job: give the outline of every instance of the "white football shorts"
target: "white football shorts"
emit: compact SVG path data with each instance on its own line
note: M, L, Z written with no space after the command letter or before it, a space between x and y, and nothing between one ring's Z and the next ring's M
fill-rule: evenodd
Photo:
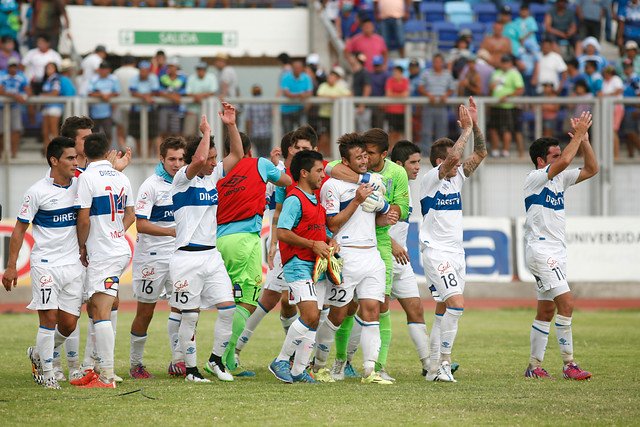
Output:
M120 277L126 269L131 258L128 254L123 256L115 257L107 260L95 262L89 261L89 265L87 268L85 288L84 292L88 300L95 292L103 293L117 298L118 293Z
M169 259L160 259L152 257L134 257L133 262L132 276L133 284L133 295L136 300L143 303L155 303L160 299L169 299L171 295L173 287L169 272Z
M334 306L342 307L354 299L354 293L359 300L364 299L373 299L384 303L385 297L385 284L386 280L385 265L376 247L364 248L342 247L339 253L343 259L343 268L342 273L343 279L343 283L338 286L332 284L327 290L326 304Z
M266 275L266 279L263 285L262 284L262 289L267 289L278 293L282 293L284 291L288 291L288 287L286 282L284 278L283 267L282 265L280 252L281 251L277 250L274 259L274 268L268 270Z
M445 301L450 297L454 295L463 295L465 284L465 274L466 270L465 255L461 253L451 252L425 247L421 254L427 283L430 288L434 287L438 296L441 301ZM435 302L439 302L434 296ZM432 297L434 293L432 289Z
M85 274L85 269L80 262L75 264L60 266L41 266L31 265L31 271L32 299L27 308L33 310L46 310L59 309L76 316L80 315Z
M394 299L420 298L416 276L410 264L403 265L398 263L394 259L393 270L393 280L390 298Z
M565 248L561 246L553 246L536 243L525 245L525 258L527 266L536 280L537 296L537 300L544 300L553 301L555 297L570 291L566 276L567 257Z

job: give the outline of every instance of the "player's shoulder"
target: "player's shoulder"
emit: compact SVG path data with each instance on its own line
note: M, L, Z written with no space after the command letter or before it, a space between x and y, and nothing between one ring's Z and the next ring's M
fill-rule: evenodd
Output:
M35 182L26 190L25 195L29 195L31 197L38 197L42 195L50 190L50 186L48 182L46 177L40 179Z

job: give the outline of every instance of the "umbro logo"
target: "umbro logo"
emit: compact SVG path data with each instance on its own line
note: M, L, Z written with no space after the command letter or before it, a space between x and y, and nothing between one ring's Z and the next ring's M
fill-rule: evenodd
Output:
M247 178L246 176L235 176L231 178L228 181L221 186L225 187L235 187Z

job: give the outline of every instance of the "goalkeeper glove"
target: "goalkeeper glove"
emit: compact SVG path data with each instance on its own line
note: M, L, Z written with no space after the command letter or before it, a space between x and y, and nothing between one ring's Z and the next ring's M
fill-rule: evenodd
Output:
M389 211L390 207L388 203L385 199L383 195L377 192L373 192L375 193L370 194L361 205L362 209L366 212L379 212L385 214Z
M367 184L371 185L374 191L379 191L382 195L386 194L386 186L383 179L382 175L375 173L364 173L359 176L358 184Z

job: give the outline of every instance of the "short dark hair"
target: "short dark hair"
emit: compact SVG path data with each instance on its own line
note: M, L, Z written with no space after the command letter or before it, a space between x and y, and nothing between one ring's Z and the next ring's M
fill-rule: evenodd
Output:
M566 61L566 65L568 66L570 65L576 68L579 68L579 62L576 57L572 57Z
M59 160L61 157L65 149L70 148L75 148L75 142L73 139L62 136L57 137L53 138L47 147L46 154L48 164L52 167L51 158L53 157Z
M304 170L310 172L314 165L316 161L322 161L323 157L321 153L313 150L302 150L295 154L292 160L290 167L291 173L293 178L297 183L300 179L301 171Z
M585 63L585 68L588 65L592 66L597 72L598 67L598 63L595 61L591 60L587 60Z
M316 148L318 143L318 138L317 134L315 130L312 126L308 125L304 125L294 130L290 138L291 140L290 144L293 145L300 140L309 140L313 148Z
M453 147L455 143L454 141L448 138L439 138L432 144L430 154L430 161L433 167L437 166L436 159L446 159L448 152L448 148Z
M251 139L247 134L243 132L239 132L240 134L244 154L246 155L251 149ZM228 133L224 140L223 146L224 148L224 155L226 156L230 154L230 138Z
M191 136L187 141L184 158L186 164L190 164L193 156L196 152L202 138L197 136ZM209 149L215 148L214 138L211 134L209 144Z
M439 58L444 61L445 60L444 55L440 52L436 52L432 57L432 62L437 58Z
M585 80L584 79L580 79L574 83L574 89L580 86L581 87L583 87L586 92L588 92L590 91L589 86Z
M539 138L532 143L529 150L529 153L532 161L537 169L537 159L540 157L546 159L547 154L550 147L555 146L559 146L560 144L559 140L555 138L547 137L542 137L544 138Z
M184 138L179 136L169 136L163 140L160 146L160 153L161 157L165 158L169 149L177 150L186 148L186 142Z
M85 155L90 159L99 159L104 157L107 153L109 149L109 142L105 134L101 132L97 133L93 133L89 135L85 138L85 146L84 144Z
M366 147L363 138L360 134L354 132L345 134L338 138L339 150L341 157L344 158L349 159L349 151L354 148L358 147L365 151Z
M391 153L390 157L391 161L395 162L399 162L404 165L411 155L418 153L419 155L421 152L419 146L410 141L406 140L399 140L395 145Z
M383 129L377 128L373 128L368 130L362 134L362 138L365 144L370 145L375 145L379 153L389 150L389 138L387 133Z
M293 135L293 131L290 131L283 135L281 139L280 146L283 158L287 160L288 154L288 150L291 145L291 136Z
M47 42L48 43L50 43L51 39L49 35L44 33L41 33L36 36L36 40L39 39L41 39Z
M65 119L60 130L60 135L68 138L75 139L77 135L78 130L83 129L87 129L92 130L94 126L94 123L92 119L86 116L71 116Z

